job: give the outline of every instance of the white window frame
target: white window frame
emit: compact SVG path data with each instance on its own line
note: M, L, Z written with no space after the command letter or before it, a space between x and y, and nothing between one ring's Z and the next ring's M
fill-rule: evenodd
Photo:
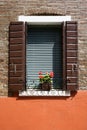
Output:
M62 23L60 22L71 21L71 16L26 16L20 15L22 16L18 16L18 21L27 22L28 22L29 25L58 25ZM25 91L21 91L19 92L19 96L70 96L71 95L69 89L68 91L66 90L67 91L57 90L50 90L49 92L45 91L34 91L32 95L32 91L34 90L29 90Z

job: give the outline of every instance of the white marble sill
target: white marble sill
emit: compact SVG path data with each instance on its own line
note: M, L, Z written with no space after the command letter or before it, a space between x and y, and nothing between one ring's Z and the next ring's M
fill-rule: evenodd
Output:
M25 91L19 91L19 96L71 96L70 91L64 91L56 89L52 89L49 91L43 91L35 89L28 89Z

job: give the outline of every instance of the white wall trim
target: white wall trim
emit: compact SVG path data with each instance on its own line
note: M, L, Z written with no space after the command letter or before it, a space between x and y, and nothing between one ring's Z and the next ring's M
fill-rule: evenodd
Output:
M62 22L67 21L71 21L71 16L26 16L20 15L22 16L18 16L18 21L28 22L30 25L50 25L48 24L52 25L56 25Z

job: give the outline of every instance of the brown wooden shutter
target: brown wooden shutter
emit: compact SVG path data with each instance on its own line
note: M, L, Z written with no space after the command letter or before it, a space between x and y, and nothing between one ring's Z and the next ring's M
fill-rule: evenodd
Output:
M9 78L8 82L9 88L9 92L12 92L21 90L25 89L25 24L22 22L12 22L10 23L9 32Z
M66 60L65 58L66 64L66 86L67 90L71 90L72 91L77 90L78 86L78 52L77 54L78 46L77 31L77 22L66 22L65 25L65 39L66 49L65 47L66 51Z

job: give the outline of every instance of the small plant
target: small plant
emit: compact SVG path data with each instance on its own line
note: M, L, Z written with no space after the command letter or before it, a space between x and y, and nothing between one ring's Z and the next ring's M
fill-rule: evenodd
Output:
M41 84L46 83L44 82L52 83L52 78L54 77L54 73L52 72L48 73L47 71L46 74L43 74L40 70L39 75L39 80Z

